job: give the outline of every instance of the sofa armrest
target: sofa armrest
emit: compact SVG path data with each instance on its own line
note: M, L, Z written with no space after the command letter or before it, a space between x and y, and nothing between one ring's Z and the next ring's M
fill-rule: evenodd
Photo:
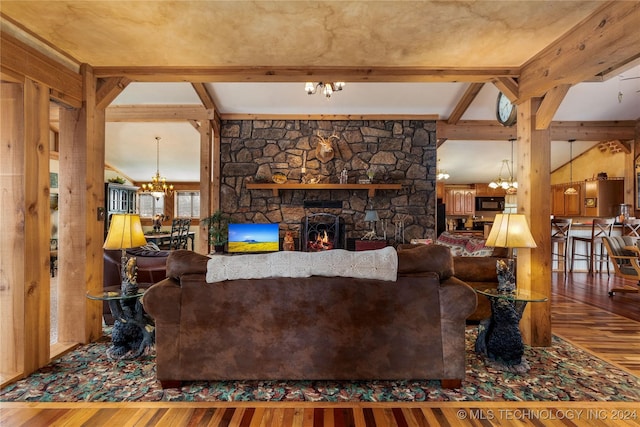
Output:
M174 324L179 324L180 320L181 300L181 294L182 290L179 284L175 279L167 278L153 285L145 291L142 300L145 311L155 319L162 319L163 323Z
M209 257L192 251L181 249L172 252L167 259L166 272L167 270L167 277L178 278L185 274L207 274L207 264L210 258Z
M440 284L440 296L441 311L443 319L449 319L452 321L457 321L460 319L465 319L474 312L477 306L477 295L473 288L463 281L455 277L451 277Z

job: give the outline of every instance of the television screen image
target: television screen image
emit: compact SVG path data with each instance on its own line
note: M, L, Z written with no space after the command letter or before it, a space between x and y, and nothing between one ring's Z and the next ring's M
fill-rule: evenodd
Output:
M265 223L230 223L228 226L228 251L232 253L272 252L279 251L279 224Z

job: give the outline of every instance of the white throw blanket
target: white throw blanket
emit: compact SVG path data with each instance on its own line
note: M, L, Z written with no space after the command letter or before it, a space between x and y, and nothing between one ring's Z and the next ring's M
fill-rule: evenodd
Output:
M287 251L264 254L252 254L232 256L212 255L207 265L206 282L211 283L227 280L278 277L306 277L317 276L367 278L388 281L396 281L398 261L396 250L392 247L387 247L382 249L356 252L339 249L317 252L305 252Z

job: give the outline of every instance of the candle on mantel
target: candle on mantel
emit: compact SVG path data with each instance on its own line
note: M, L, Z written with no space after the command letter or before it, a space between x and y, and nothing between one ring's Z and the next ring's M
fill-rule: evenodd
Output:
M306 159L307 153L305 150L303 153L303 161L301 171L302 174L306 173Z

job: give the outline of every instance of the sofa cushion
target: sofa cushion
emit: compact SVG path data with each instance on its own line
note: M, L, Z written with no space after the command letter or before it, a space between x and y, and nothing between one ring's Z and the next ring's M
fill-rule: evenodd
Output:
M455 276L466 282L480 282L487 283L486 287L488 288L497 286L497 279L496 262L502 258L492 257L455 257L454 260Z
M398 251L398 274L413 274L425 272L433 272L437 273L441 281L445 280L454 275L454 267L452 255L448 247L437 244L428 245L420 244L413 244L409 245L399 245L397 249Z
M167 257L171 251L169 251L154 249L150 247L146 246L142 246L140 247L132 248L125 250L128 255L139 257Z

